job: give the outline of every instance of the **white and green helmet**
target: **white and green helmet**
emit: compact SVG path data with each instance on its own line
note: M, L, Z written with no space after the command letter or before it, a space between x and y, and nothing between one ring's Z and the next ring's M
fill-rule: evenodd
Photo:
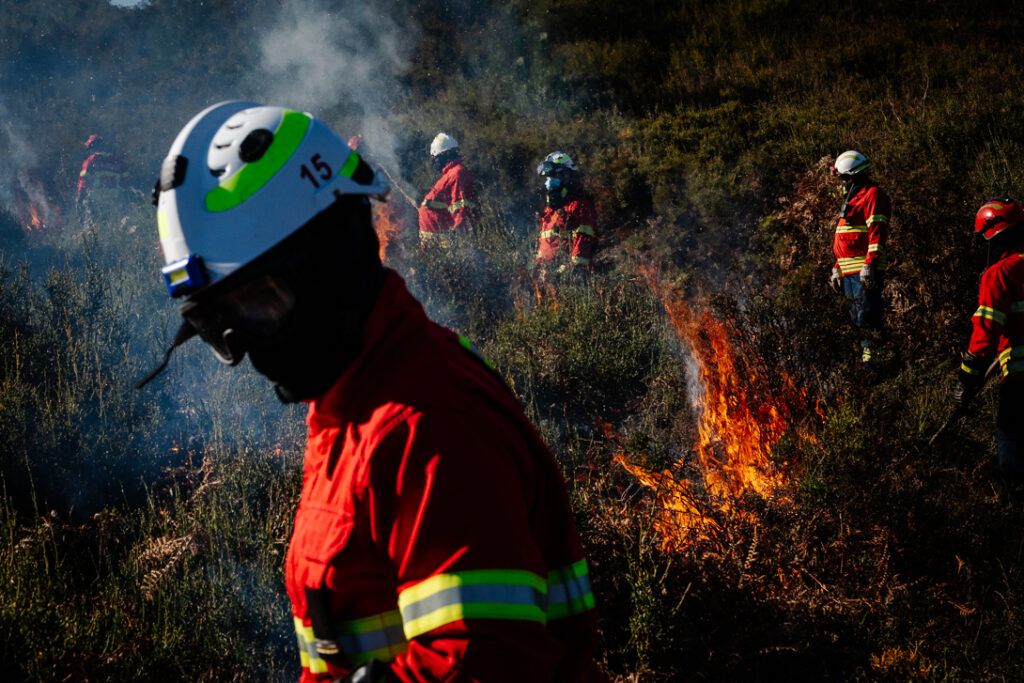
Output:
M566 170L574 172L578 171L578 168L569 155L560 151L555 151L548 154L542 162L538 165L537 170L538 175L544 176L558 170Z
M308 113L248 102L232 101L216 104L199 113L179 133L163 163L156 190L159 237L166 264L162 271L172 297L184 296L224 278L281 242L343 195L357 194L383 197L389 190L384 174L371 168L329 127Z
M853 150L849 150L839 155L833 167L837 175L854 175L868 169L870 165L868 159L862 154Z

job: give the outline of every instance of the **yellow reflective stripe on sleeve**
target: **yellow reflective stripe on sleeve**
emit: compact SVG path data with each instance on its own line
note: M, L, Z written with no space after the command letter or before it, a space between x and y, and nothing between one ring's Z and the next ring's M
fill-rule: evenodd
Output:
M1014 373L1024 372L1024 346L1010 347L1000 352L998 357L1000 365L1002 378Z
M309 669L312 674L326 673L328 669L326 661L321 658L315 647L315 637L311 626L305 626L300 618L293 616L300 656L301 667Z
M882 250L881 245L876 243L872 243L874 244L869 244L867 249L868 253L878 252Z
M472 618L521 620L546 623L547 584L542 578L530 572L521 570L474 570L457 573L436 575L400 592L399 601L406 637L410 639L455 621Z
M841 225L837 227L836 231L838 234L849 233L867 233L869 228L865 225Z
M455 202L451 205L445 208L451 213L454 213L459 210L465 208L475 208L476 204L472 202L463 199Z
M592 237L596 235L593 227L589 225L579 225L575 230L576 233L588 235Z
M1006 323L1006 316L1005 314L990 307L984 306L979 306L973 317L979 317L983 319L991 320L1001 325Z
M334 624L338 637L336 643L344 660L351 665L358 665L374 659L387 662L408 649L408 643L404 635L401 615L397 609L387 612L356 620L338 622ZM313 673L323 673L327 671L327 664L316 647L316 639L312 627L304 625L301 619L293 617L302 666L309 669Z
M553 620L584 612L594 607L594 598L591 588L587 564L584 558L577 562L561 569L549 572L548 579L548 620Z
M434 200L426 200L425 198L421 205L422 206L431 209L448 211L448 205L442 202Z
M888 220L886 216L881 214L875 214L868 217L866 221L868 225L875 223L888 223Z

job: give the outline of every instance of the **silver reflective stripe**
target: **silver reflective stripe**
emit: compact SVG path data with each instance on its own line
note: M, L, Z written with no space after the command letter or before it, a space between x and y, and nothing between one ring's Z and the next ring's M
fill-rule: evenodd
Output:
M446 607L471 603L490 603L532 605L543 607L545 603L544 595L533 587L525 585L493 584L455 586L442 590L410 604L403 606L402 615L404 621L409 622Z

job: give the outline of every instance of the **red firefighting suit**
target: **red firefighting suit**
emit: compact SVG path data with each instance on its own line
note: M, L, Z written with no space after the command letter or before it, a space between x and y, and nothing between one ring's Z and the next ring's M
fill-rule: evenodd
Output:
M1005 253L999 261L987 269L982 276L979 292L979 305L973 317L973 332L960 371L963 383L978 387L983 383L987 367L994 358L998 360L1002 377L996 421L997 471L1002 475L1024 481L1024 462L1021 457L1021 449L1024 432L1020 417L1024 410L1024 253L1018 248Z
M443 246L449 246L453 233L467 232L473 225L476 198L473 176L463 164L461 158L456 158L445 165L441 177L426 195L419 209L419 228L421 245L439 244Z
M97 152L92 154L83 162L77 186L77 195L79 200L89 196L93 199L114 199L124 183L126 176L126 167L120 158L112 154L101 152Z
M837 260L835 264L843 276L857 274L866 263L874 264L876 272L883 272L886 264L885 245L891 211L891 203L887 195L876 186L873 182L869 182L844 204L834 237L833 248Z
M584 196L579 196L557 209L547 206L540 216L540 226L541 230L537 255L537 265L556 263L566 259L576 267L588 271L592 270L592 261L597 241L596 230L596 213L590 200Z
M304 681L332 681L370 658L389 662L396 681L605 681L591 659L596 620L587 568L559 467L507 388L464 339L430 321L397 274L390 270L366 327L364 351L330 390L310 403L302 492L286 564L286 582L292 603Z
M979 306L973 316L973 331L968 350L974 356L984 360L985 367L997 356L1004 381L1024 383L1024 252L1010 252L986 270L982 276L979 293ZM985 368L964 368L969 375L983 376Z

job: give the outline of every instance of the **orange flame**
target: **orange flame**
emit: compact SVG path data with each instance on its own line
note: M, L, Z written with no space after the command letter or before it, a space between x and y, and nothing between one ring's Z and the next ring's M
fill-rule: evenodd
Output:
M665 291L652 270L645 270L644 274L663 303L679 339L689 347L697 364L701 393L696 402L700 413L697 442L694 447L702 473L705 497L697 498L693 482L675 476L670 469L658 474L628 462L622 454L615 459L645 486L655 490L658 510L655 527L662 537L664 551L671 551L684 547L695 538L715 538L722 529L716 519L740 516L735 502L748 492L783 503L792 503L781 491L787 480L784 463L777 463L772 456L772 449L786 431L796 424L807 403L806 389L798 389L786 372L765 367L762 361L744 349L743 336L734 324L717 319L708 311L696 312L681 299ZM801 438L814 439L808 433Z
M374 202L373 211L375 227L380 245L379 250L379 255L382 262L386 262L386 252L388 245L393 243L401 231L402 224L391 205L385 202Z
M42 226L42 222L40 218L39 213L35 205L34 204L29 206L29 220L25 227L28 231L39 230Z

